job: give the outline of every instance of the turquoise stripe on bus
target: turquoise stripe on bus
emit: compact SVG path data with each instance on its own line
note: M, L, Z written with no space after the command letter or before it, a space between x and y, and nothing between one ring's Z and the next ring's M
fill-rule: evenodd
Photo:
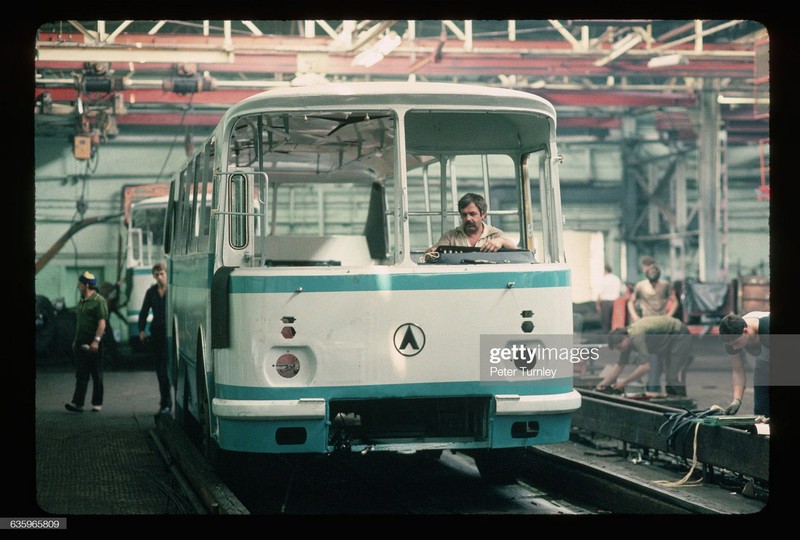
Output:
M573 377L562 377L555 379L541 379L533 381L525 381L501 383L493 383L477 381L458 381L431 383L324 386L269 387L236 386L215 382L216 397L232 400L289 400L313 397L325 397L329 400L342 399L376 399L390 397L434 397L493 396L499 394L518 394L523 396L540 395L550 395L568 393L573 390Z
M566 287L570 285L570 277L568 269L554 271L526 272L419 274L351 274L344 275L242 276L232 275L230 290L231 294L270 293L295 293L299 287L305 292L403 291L436 290L492 289L506 288L508 283L513 282L513 288L549 288Z

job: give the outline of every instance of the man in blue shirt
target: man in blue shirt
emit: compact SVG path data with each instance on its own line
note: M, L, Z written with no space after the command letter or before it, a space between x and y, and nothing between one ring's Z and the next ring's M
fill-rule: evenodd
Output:
M166 296L167 292L166 273L166 267L163 263L159 262L152 267L152 273L157 282L146 291L138 318L139 337L140 341L149 345L149 350L153 357L160 393L160 414L170 414L172 405L171 387L168 375L168 364L166 330ZM150 336L146 334L148 314L152 311L153 316L150 326Z

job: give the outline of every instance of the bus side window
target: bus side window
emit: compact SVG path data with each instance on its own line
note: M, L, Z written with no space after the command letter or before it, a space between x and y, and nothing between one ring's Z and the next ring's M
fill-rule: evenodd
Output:
M192 176L192 196L191 217L190 252L198 252L199 223L200 217L198 210L201 199L201 194L204 154L200 152L196 157L194 165L191 170Z
M212 145L208 144L204 149L205 160L203 160L204 166L202 172L200 214L200 225L198 243L198 251L203 252L209 251L209 233L210 223L211 195L209 191L211 176L211 162L213 157L212 150Z
M186 169L180 171L178 179L178 192L174 202L175 220L175 230L173 251L178 254L185 253L185 234L182 233L186 228L185 221L186 223L185 197L186 199Z
M172 201L168 201L168 204L166 210L166 215L164 233L164 253L168 255L171 253L171 246L173 235L174 211L174 204Z
M195 161L194 157L189 163L185 171L184 178L185 187L183 194L183 208L185 237L182 239L183 245L182 253L192 253L193 227L194 219L192 206L193 202Z

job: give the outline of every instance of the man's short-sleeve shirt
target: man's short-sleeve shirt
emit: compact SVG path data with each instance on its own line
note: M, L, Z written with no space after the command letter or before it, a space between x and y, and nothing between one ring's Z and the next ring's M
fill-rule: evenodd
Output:
M79 344L85 344L89 343L95 338L95 334L99 321L103 319L108 319L108 309L106 299L95 291L90 297L80 300L76 309L77 320L76 325L75 341Z

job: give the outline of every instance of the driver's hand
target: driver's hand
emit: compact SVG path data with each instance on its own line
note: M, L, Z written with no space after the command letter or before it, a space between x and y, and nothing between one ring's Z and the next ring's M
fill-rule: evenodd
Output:
M438 246L435 245L430 247L425 251L425 253L429 253L434 251L436 250Z
M486 241L486 242L480 249L481 252L495 252L499 250L502 246L502 240L498 239L491 239Z

